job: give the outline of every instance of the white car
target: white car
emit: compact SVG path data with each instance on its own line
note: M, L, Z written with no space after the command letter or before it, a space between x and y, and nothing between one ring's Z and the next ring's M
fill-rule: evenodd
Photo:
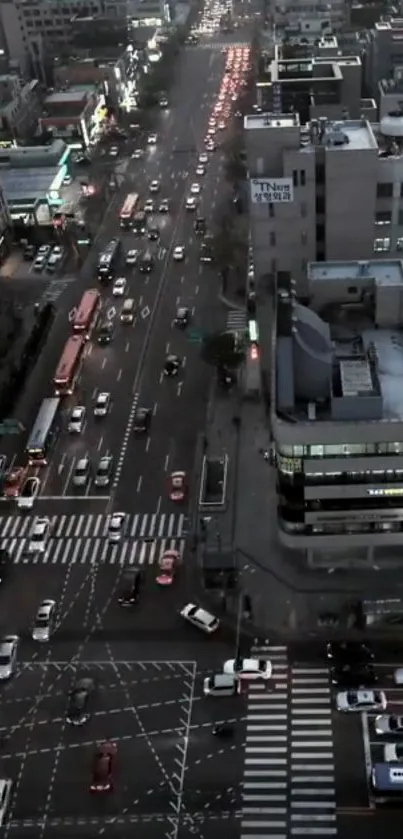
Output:
M226 126L225 122L221 120L220 122L219 120L218 126L219 130L224 130Z
M50 519L43 517L38 517L35 521L33 526L28 544L28 553L45 553L48 539L49 539L51 526Z
M375 718L375 730L378 735L389 735L391 734L401 736L403 735L403 717L398 715L391 714L391 715L382 714Z
M155 133L149 133L147 141L148 145L155 145L157 142L157 134Z
M126 264L129 265L134 265L137 263L138 259L138 250L136 249L133 249L129 250L126 256Z
M206 172L206 170L204 166L202 165L198 165L196 168L196 175L199 176L204 176Z
M112 157L117 157L119 153L118 147L114 146L112 146L109 151L109 155Z
M133 151L131 155L132 159L136 159L137 160L142 158L143 154L143 150L138 148Z
M79 458L76 464L73 476L73 485L77 487L85 486L88 480L90 473L90 462L89 457L86 455L80 458Z
M39 642L48 642L53 629L56 607L56 603L54 600L46 599L40 605L36 614L32 632L32 639Z
M15 635L6 635L0 641L0 682L9 679L13 674L15 669L17 657L19 641L19 637Z
M149 191L154 194L159 192L160 188L160 182L157 180L152 180L149 186Z
M120 277L115 280L113 287L112 293L114 297L120 297L124 296L126 289L127 285L127 281L125 277Z
M12 783L11 779L4 779L4 778L0 780L0 826L4 824L5 819L10 801L12 788Z
M17 505L18 509L32 509L36 498L39 493L40 487L40 480L36 477L28 477L23 484L19 495L17 499Z
M195 626L208 634L215 632L219 626L219 620L214 616L203 608L191 603L189 603L181 610L180 615L186 620Z
M71 412L68 424L68 433L81 433L84 427L86 415L86 408L83 406L76 406Z
M152 199L148 199L145 201L144 208L144 212L147 213L153 213L154 211L154 203Z
M173 251L173 259L176 261L183 261L183 260L185 256L185 247L183 246L176 246Z
M350 690L341 692L336 695L336 704L337 710L344 712L359 712L368 711L385 710L387 706L387 701L385 693L379 690Z
M109 541L115 543L121 540L124 534L126 519L126 514L122 512L117 512L112 514L109 521L108 532L108 537Z
M96 399L93 412L95 417L104 417L107 415L110 405L111 397L109 392L101 392L97 395Z
M386 743L384 746L384 761L387 763L392 762L403 763L403 743Z
M250 658L252 659L234 659L226 661L223 666L223 673L230 675L237 675L239 679L245 680L266 679L270 679L272 675L272 663L268 660Z
M190 191L192 195L199 195L201 191L201 187L199 183L195 182L194 184L193 182L190 188Z
M70 185L73 183L73 179L71 175L67 173L63 179L63 185L66 186Z
M197 203L195 196L191 196L186 199L186 209L190 211L194 211L196 209Z
M199 154L198 161L201 164L207 164L209 159L208 156L208 154L203 152L204 153Z

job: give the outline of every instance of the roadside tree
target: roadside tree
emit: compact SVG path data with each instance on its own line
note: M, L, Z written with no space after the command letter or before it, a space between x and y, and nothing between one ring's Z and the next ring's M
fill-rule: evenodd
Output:
M218 332L205 336L203 342L201 352L202 357L205 362L215 367L219 370L228 369L234 369L238 368L245 358L245 350L244 343L238 339L237 335L232 332Z

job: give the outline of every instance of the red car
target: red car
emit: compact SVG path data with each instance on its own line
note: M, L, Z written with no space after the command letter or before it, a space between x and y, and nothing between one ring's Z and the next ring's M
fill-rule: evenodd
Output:
M176 471L171 474L169 484L169 497L171 501L178 503L183 502L185 499L187 494L187 490L186 473L182 471Z
M161 586L169 586L173 583L177 567L180 562L180 554L174 550L166 550L159 561L159 570L156 579L157 584Z
M92 779L90 790L93 793L100 793L111 792L113 789L113 783L114 767L117 750L116 744L112 742L108 741L100 744L93 758Z
M19 496L26 477L27 471L26 467L20 467L16 466L6 473L3 484L3 493L4 497L12 499L17 498Z

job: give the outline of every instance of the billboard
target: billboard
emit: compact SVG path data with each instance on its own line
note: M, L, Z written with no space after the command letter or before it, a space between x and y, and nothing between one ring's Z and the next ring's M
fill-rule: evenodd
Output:
M251 200L252 204L288 203L293 201L293 182L291 178L252 178L250 181L250 186Z

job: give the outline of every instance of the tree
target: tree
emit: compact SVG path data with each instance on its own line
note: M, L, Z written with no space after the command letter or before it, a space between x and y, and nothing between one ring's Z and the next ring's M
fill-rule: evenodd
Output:
M230 137L224 145L225 160L224 167L227 180L234 182L245 179L247 171L245 163L245 154L243 129L235 129Z
M226 368L231 369L236 369L243 362L245 355L245 349L243 341L239 339L235 333L229 331L227 332L218 332L205 336L202 346L201 352L203 360L207 363L221 370Z

